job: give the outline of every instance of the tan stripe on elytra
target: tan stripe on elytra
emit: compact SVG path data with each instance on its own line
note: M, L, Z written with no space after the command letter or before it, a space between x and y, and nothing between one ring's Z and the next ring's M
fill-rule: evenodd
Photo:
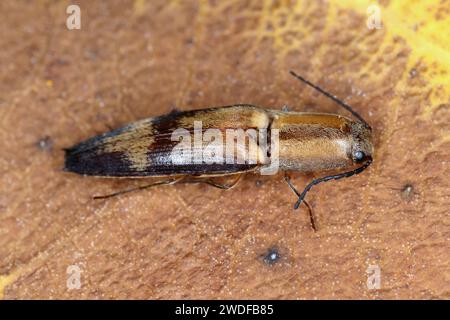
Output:
M181 116L177 120L177 125L181 128L189 128L193 127L194 121L202 121L202 125L203 129L212 128L231 128L242 129L253 128L258 129L267 128L269 121L269 117L266 111L262 109L254 107L250 107L234 106L236 107L217 108L204 111L200 110L192 116Z
M334 128L346 131L349 125L354 122L350 119L344 116L340 115L320 113L296 112L289 112L271 111L271 112L275 119L272 124L272 128L281 128L285 126L292 125L310 124L313 125L322 125L323 127Z
M105 141L102 152L107 153L119 152L125 155L131 164L131 169L138 171L143 171L149 167L150 163L148 156L148 150L150 145L154 143L153 128L152 130L151 119L145 119L130 125L128 130L115 136L105 138Z

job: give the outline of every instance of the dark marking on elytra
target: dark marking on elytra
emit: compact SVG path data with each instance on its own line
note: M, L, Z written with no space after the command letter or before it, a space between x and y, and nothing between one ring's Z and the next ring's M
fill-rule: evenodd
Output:
M188 117L193 115L195 111L187 111L183 112L173 109L171 112L165 115L154 117L151 124L155 134L171 132L175 129L180 128L179 124L180 122L180 113L182 113L184 117ZM170 134L169 139L170 141Z
M203 164L198 164L176 165L169 163L164 164L164 158L159 164L155 164L155 156L149 159L152 161L152 165L145 170L145 172L139 173L143 176L148 175L169 175L174 173L172 172L177 172L177 174L197 176L210 173L221 174L241 172L247 171L257 166L256 165L236 164L211 164L207 166ZM133 175L140 174L138 173Z
M101 153L97 153L95 148L91 150L79 153L75 151L66 151L65 166L65 171L68 171L83 174L98 176L107 176L111 175L118 176L131 176L131 164L124 153L120 152Z

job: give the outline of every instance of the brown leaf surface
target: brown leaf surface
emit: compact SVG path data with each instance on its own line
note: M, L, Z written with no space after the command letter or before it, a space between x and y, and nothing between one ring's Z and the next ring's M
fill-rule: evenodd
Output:
M450 298L449 203L449 106L448 83L430 83L433 74L448 74L447 64L433 64L415 53L414 43L392 31L388 23L380 31L366 28L366 11L321 1L134 1L81 1L82 29L70 31L65 27L67 2L30 2L10 0L0 3L0 116L0 295L7 299L28 298L283 298ZM293 196L281 177L247 176L237 188L226 192L199 185L181 185L157 188L103 201L93 201L90 197L137 185L136 181L99 179L62 173L63 149L96 134L141 118L167 113L175 107L184 110L246 102L276 109L286 104L294 110L343 112L335 105L294 80L288 73L291 68L349 102L374 126L376 139L375 165L361 175L316 187L308 196L319 222L319 232L311 231L306 210L292 211ZM381 268L381 290L368 290L366 269L373 264ZM73 264L81 269L81 289L68 290L66 269ZM274 247L281 258L271 266L264 262L264 256ZM294 179L299 188L312 178L298 175ZM448 50L441 51L449 62ZM387 11L390 1L383 1Z

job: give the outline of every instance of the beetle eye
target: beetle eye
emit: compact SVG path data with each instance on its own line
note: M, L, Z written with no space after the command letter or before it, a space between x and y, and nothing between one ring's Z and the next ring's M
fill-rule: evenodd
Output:
M357 162L359 162L363 160L365 156L365 154L361 151L357 150L359 151L355 151L353 157L354 155L354 160Z

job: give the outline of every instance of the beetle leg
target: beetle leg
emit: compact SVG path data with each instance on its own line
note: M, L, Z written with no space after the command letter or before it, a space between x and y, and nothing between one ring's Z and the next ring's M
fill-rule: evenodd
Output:
M160 181L150 184L141 186L134 188L129 189L120 191L106 195L102 196L95 196L92 198L96 200L99 199L104 199L131 192L142 190L156 186L165 185L169 185L174 184L181 181L184 177L185 176L180 176L182 177L166 180Z
M200 180L201 179L195 180L187 180L181 182L183 183L204 183L209 185L220 189L227 190L232 188L236 186L240 180L243 175L242 173L240 174L238 174L236 179L229 184L220 184L216 182L215 183L212 179Z
M219 184L209 179L207 180L183 180L186 176L180 176L182 177L166 180L160 181L147 185L140 186L138 187L120 191L106 195L100 196L95 196L92 198L96 200L99 199L104 199L120 195L131 192L136 191L142 190L157 186L164 185L169 185L179 183L205 183L212 186L225 190L230 189L237 185L241 178L243 174L239 174L237 178L230 184Z
M309 212L311 226L314 231L317 231L315 220L313 213L312 207L310 205L306 200L303 200L303 201ZM286 181L291 190L295 193L297 197L298 197L302 196L300 194L293 185L290 178L289 174L285 171L284 174L285 181Z

